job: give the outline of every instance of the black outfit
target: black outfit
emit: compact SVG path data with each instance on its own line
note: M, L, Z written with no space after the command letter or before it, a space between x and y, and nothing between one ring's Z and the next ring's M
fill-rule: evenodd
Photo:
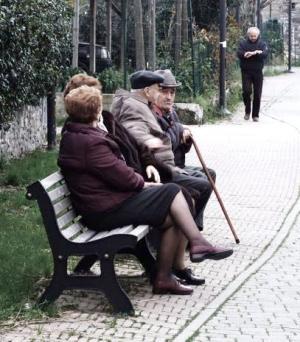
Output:
M177 113L173 110L168 113L163 113L165 114L158 113L158 108L154 107L154 111L156 112L157 119L162 129L169 137L171 141L175 164L179 168L183 169L185 173L175 173L173 176L172 182L180 185L187 189L192 193L194 191L199 194L198 198L194 196L195 202L195 210L196 214L195 221L199 229L203 231L203 212L212 192L212 188L202 168L186 166L185 163L185 154L190 150L192 143L190 140L183 144L182 140L184 128L180 122ZM214 181L216 180L216 174L214 170L210 169L209 172Z
M243 99L245 107L245 114L251 114L251 103L252 87L253 89L252 118L258 118L260 109L261 98L263 83L263 72L264 62L267 56L268 52L267 45L259 37L254 43L250 39L242 40L239 44L237 53L240 63L241 70L242 76L242 83ZM256 50L262 50L262 54L257 54L248 58L244 57L245 52L249 51L252 52Z
M147 224L156 227L162 226L169 212L172 203L175 197L181 189L179 185L171 183L158 186L150 187L145 189L126 200L119 206L108 212L97 212L85 215L84 222L89 228L98 231L109 230L124 226L131 225L136 226L142 224Z

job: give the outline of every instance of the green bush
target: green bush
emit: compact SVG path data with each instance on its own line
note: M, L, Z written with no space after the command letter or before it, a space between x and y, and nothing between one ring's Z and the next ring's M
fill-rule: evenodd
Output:
M274 19L276 20L268 20L264 25L262 32L262 39L266 41L268 46L269 52L267 62L269 64L281 64L283 60L284 54L284 42L282 24L278 22L278 20Z
M107 68L99 74L95 75L101 82L103 88L103 92L106 93L114 93L117 89L122 87L123 85L123 75L121 71L117 70L114 68Z
M2 0L0 8L0 47L1 51L0 60L0 123L13 119L15 111L25 105L34 105L54 87L59 83L70 63L72 41L71 36L72 12L66 0L24 0L20 1L10 0Z

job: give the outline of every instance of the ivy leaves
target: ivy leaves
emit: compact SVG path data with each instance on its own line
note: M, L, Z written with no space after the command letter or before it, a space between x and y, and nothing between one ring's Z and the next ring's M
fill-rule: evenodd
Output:
M21 1L9 0L2 0L0 10L0 47L1 51L0 58L0 123L13 119L17 110L24 105L34 105L54 87L59 83L70 63L72 42L72 33L71 29L72 21L72 12L66 0L25 0Z

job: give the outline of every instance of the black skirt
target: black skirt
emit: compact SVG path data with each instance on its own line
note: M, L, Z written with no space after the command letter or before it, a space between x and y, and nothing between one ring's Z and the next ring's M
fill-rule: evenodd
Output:
M157 227L161 226L164 222L170 209L170 207L176 195L182 189L178 185L171 183L144 189L138 193L129 198L116 208L108 212L96 212L83 215L83 222L91 229L98 231L109 230L128 225L137 225L144 224Z

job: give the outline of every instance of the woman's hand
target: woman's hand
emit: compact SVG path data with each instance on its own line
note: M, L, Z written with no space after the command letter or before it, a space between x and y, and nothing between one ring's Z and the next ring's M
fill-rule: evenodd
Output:
M149 179L153 178L155 183L160 183L160 177L159 173L155 167L151 165L148 165L146 168L146 172L148 179Z

